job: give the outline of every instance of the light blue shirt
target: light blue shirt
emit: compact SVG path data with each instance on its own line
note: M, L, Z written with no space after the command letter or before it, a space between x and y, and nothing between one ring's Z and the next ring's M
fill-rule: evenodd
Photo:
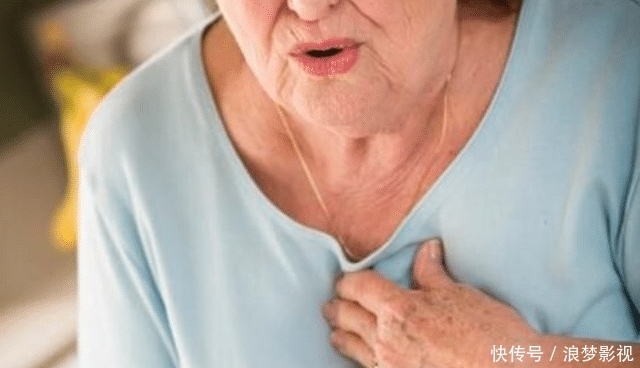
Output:
M422 240L436 236L444 239L447 268L453 278L482 290L514 308L536 330L547 333L627 341L639 340L639 330L633 319L633 309L640 307L640 3L630 0L525 0L505 73L483 121L461 153L405 219L387 242L363 261L351 263L331 236L295 222L268 200L248 174L223 127L206 80L201 56L201 34L210 19L133 73L102 104L91 120L81 146L79 264L79 361L86 367L294 367L317 368L353 366L330 347L329 328L321 315L321 305L332 297L332 283L337 274L371 268L408 288L414 251Z

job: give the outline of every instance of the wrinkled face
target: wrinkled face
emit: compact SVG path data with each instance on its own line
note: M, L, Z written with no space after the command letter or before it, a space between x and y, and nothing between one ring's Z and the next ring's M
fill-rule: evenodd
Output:
M355 135L394 130L393 125L432 91L450 66L449 54L455 29L456 0L219 0L218 5L242 52L248 65L269 96L297 118L306 122L342 129Z

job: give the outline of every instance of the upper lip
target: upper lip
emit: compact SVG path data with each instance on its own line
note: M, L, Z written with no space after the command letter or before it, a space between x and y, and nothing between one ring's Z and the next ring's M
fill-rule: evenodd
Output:
M295 55L302 54L314 50L328 50L333 48L338 49L343 49L359 45L355 40L348 38L333 38L331 39L322 40L318 41L298 43L292 50L290 54Z

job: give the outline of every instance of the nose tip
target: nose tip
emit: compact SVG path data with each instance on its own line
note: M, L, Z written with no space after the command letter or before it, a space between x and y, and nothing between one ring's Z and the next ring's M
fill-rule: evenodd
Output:
M331 10L331 9L335 7L339 0L287 0L288 7L300 17L303 21L315 21L323 18L327 16Z

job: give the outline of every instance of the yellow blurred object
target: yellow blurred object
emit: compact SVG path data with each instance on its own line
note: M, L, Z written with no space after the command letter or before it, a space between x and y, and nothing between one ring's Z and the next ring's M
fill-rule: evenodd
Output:
M55 212L51 227L51 236L54 243L63 249L72 249L76 242L76 220L78 177L78 169L77 156L81 135L90 116L104 95L120 81L129 70L121 66L108 69L100 70L72 68L68 68L57 71L52 77L52 86L59 105L61 119L60 124L61 134L67 162L67 184L64 199Z

